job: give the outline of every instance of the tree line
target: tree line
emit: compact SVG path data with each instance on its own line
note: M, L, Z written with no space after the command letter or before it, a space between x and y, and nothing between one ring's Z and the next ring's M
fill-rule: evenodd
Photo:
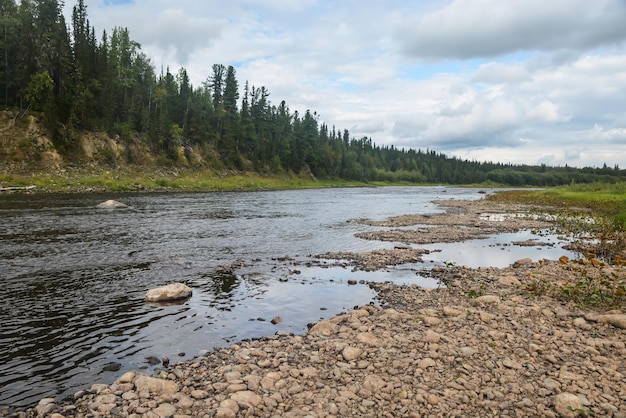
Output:
M463 160L430 150L418 150L376 145L371 138L352 138L349 132L320 122L318 113L307 110L304 114L290 110L285 101L273 105L267 87L238 83L235 67L215 64L210 75L200 86L193 86L185 69L181 68L173 75L168 67L157 72L139 44L132 40L127 28L115 27L110 34L105 30L98 36L88 20L86 4L81 0L73 7L70 25L66 23L62 10L63 3L57 0L0 0L0 90L5 108L16 109L18 118L30 112L40 112L56 148L67 155L78 152L79 136L86 131L101 131L126 142L140 140L155 154L174 164L187 158L192 149L199 149L214 168L252 170L262 173L310 173L316 177L368 181L399 181L465 184L491 181L498 184L546 186L597 181L624 181L626 172L618 167L583 168L516 165ZM132 164L134 156L129 152L126 157Z

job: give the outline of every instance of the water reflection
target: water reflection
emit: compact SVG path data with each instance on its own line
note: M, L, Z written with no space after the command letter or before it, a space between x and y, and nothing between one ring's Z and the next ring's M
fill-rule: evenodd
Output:
M448 263L475 268L487 266L498 267L506 267L511 265L516 261L522 258L529 258L535 261L542 259L556 260L563 255L573 259L577 258L577 254L563 248L568 242L547 231L541 232L541 242L547 244L536 246L519 246L511 243L530 240L538 238L538 233L531 231L521 231L519 232L498 234L485 239L472 240L461 243L454 243L434 244L423 247L433 251L423 259L440 264Z

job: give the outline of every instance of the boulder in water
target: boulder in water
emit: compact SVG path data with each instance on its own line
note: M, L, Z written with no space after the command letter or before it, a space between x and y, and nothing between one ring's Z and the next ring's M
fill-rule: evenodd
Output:
M111 371L115 372L120 370L121 368L121 364L117 362L110 362L105 365L102 370L105 371Z
M146 301L151 302L163 302L174 301L184 299L190 297L192 293L192 289L186 285L182 283L172 283L165 286L149 290L146 295Z
M96 206L98 208L110 209L121 208L128 208L128 205L125 204L114 200L108 200L101 203Z

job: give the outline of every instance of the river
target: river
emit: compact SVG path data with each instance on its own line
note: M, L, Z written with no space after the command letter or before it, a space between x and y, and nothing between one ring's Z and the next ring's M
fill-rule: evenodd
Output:
M428 246L442 251L425 256L424 263L371 273L352 272L348 269L294 266L282 260L305 260L312 255L332 251L361 251L393 247L394 243L367 241L354 237L355 233L375 229L350 220L365 218L380 220L400 214L442 212L431 202L435 199L478 199L484 196L476 189L432 187L387 187L232 193L55 194L0 195L0 383L0 409L29 407L43 397L63 398L94 383L110 383L126 370L152 369L145 357L166 355L174 362L247 338L273 335L278 329L303 334L307 324L373 301L375 296L367 285L348 286L348 279L413 283L434 288L439 284L415 272L447 261L470 266L505 266L522 257L555 258L567 253L557 245L545 248L499 247L498 242L527 239L527 232L462 243ZM175 281L183 282L193 288L193 296L182 304L160 305L144 302L146 290ZM127 209L108 210L95 208L98 203L111 198L129 205ZM276 326L269 321L278 314L284 320ZM541 241L552 240L558 244L558 237L543 236ZM119 370L107 371L114 364Z

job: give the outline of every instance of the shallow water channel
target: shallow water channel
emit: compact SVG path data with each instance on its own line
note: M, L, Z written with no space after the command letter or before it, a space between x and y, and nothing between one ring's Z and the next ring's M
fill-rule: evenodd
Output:
M373 301L375 294L365 285L348 285L348 280L389 281L435 287L439 284L415 272L446 262L472 266L505 266L522 257L555 259L567 253L556 236L541 236L552 245L545 247L514 247L506 244L532 237L529 231L462 243L431 245L424 248L438 251L424 257L424 262L373 273L353 272L349 269L294 266L278 259L305 260L312 255L333 251L362 251L391 247L395 244L356 239L353 234L377 228L349 221L363 217L378 220L401 214L442 212L431 201L435 199L480 199L479 190L435 187L389 187L372 188L232 193L2 195L0 203L0 409L29 407L43 397L62 398L94 383L110 383L125 371L148 367L145 357L166 355L173 361L191 358L205 350L226 345L241 339L272 335L279 329L303 334L307 324ZM173 306L145 303L146 290L175 281L185 282L195 290L191 299ZM120 200L131 207L117 210L96 209L97 204L108 199ZM269 321L277 314L284 320L276 326ZM111 363L121 367L116 371L107 371Z

